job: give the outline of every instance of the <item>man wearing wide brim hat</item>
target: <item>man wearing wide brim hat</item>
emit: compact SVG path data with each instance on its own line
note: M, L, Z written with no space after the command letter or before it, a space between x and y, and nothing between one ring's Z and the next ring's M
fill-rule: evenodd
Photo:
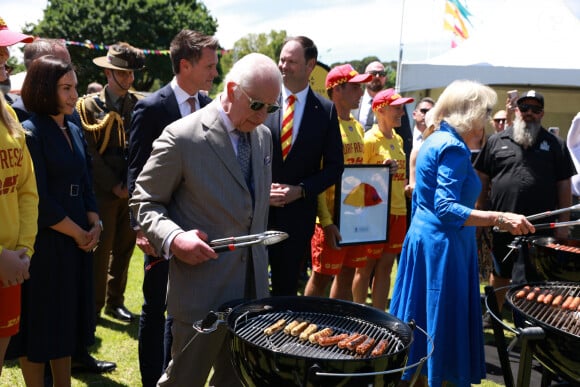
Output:
M103 69L108 82L101 91L78 98L77 106L93 164L93 183L103 227L100 242L94 254L95 307L98 318L103 307L105 307L105 313L118 320L131 323L136 317L124 306L124 294L126 287L129 263L135 245L136 235L129 222L128 195L126 180L128 167L127 162L127 132L130 126L134 106L143 95L131 90L134 80L134 72L144 68L144 53L126 43L118 43L109 47L107 55L95 58L93 62Z

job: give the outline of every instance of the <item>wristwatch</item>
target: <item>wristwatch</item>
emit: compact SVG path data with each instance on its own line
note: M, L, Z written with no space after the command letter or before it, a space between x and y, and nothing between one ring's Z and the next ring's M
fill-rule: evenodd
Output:
M99 220L93 224L93 228L95 226L99 226L101 230L101 233L104 229L103 224L101 220Z

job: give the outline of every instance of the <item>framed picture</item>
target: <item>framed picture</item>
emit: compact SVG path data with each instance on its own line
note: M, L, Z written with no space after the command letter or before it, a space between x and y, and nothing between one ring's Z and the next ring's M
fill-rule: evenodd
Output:
M335 191L335 222L338 226L342 237L341 245L348 245L386 242L388 238L388 224L390 204L390 191L391 177L389 167L385 165L345 165L344 171Z

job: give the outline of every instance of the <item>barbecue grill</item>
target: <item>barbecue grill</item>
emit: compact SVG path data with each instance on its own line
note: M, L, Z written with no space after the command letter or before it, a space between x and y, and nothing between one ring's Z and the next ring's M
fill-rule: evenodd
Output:
M303 297L275 297L246 302L226 310L223 315L209 314L207 319L194 325L199 332L205 332L219 321L226 323L231 334L230 346L233 364L242 383L247 386L350 386L373 385L396 386L405 370L416 366L415 378L429 354L418 363L406 366L409 348L413 340L414 329L418 329L431 341L430 337L420 328L411 323L407 324L389 314L376 309L346 301L325 298ZM283 318L288 323L298 320L315 324L321 329L328 327L333 329L334 334L357 332L379 340L388 339L387 349L380 356L372 356L370 350L361 356L347 349L341 349L334 345L325 347L286 333L282 330L270 335L265 335L264 330Z

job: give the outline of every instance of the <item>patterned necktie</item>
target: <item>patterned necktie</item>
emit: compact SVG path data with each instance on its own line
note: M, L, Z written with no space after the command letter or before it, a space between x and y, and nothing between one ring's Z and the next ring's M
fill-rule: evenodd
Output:
M282 124L281 136L282 154L284 160L285 160L290 150L292 143L293 130L294 116L294 105L296 98L294 95L290 95L287 99L288 103L287 107L284 113Z
M235 129L235 133L238 135L237 154L237 158L239 163L246 182L249 188L251 189L251 147L249 137L249 133L245 133Z
M190 96L187 100L187 102L190 106L190 113L191 113L195 112L196 108L196 97L194 96Z

